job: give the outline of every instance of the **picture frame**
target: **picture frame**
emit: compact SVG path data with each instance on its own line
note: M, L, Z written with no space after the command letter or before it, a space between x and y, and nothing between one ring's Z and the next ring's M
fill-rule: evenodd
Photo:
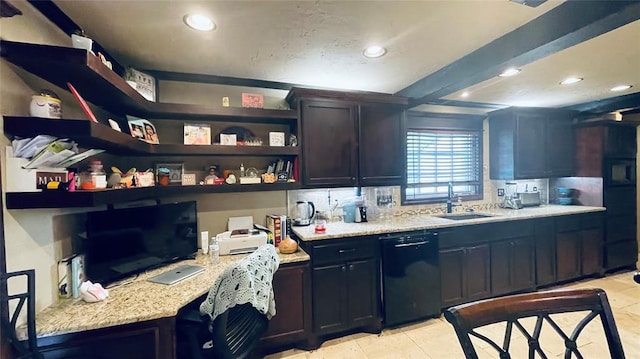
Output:
M262 94L246 93L242 93L242 107L253 108L263 108L264 106L264 97Z
M156 128L150 121L130 115L126 115L130 134L133 137L152 144L159 144L159 139Z
M143 97L147 100L152 102L156 102L156 79L152 76L136 69L130 67L126 69L125 81L130 81L135 84L134 89Z
M184 123L184 145L211 145L211 126L208 124L192 124Z
M184 173L184 164L177 162L167 162L163 163L156 163L155 168L155 172L157 176L160 168L165 168L169 169L169 184L182 184L182 177Z
M269 132L269 145L271 146L275 146L280 147L285 146L285 133L283 132Z

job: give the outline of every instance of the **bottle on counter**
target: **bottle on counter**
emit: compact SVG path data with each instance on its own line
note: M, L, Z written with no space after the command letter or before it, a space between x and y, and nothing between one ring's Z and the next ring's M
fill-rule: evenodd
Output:
M216 238L214 238L212 243L209 247L209 251L210 261L212 265L216 265L219 264L220 260L220 256L219 245Z

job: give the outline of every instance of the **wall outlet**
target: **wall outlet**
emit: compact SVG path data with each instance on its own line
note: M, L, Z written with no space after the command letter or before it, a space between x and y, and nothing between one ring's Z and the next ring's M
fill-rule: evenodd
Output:
M499 197L501 197L505 195L505 189L503 188L498 188L497 193Z

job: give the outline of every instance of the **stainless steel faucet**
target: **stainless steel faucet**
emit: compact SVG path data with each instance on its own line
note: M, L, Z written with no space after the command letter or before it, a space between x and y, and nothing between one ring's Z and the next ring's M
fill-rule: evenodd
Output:
M453 186L452 182L449 182L448 185L448 192L446 204L446 213L452 213L452 209L453 205L452 203L453 191Z
M461 199L459 199L460 203L456 204L453 204L452 199L454 197L453 188L453 183L449 181L448 186L448 192L446 204L446 213L452 213L452 210L454 206L460 206L461 204Z

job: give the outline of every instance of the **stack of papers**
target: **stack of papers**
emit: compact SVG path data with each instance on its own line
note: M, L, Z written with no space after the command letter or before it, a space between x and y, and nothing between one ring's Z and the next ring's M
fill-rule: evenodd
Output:
M39 135L33 138L15 139L12 142L12 148L15 157L30 159L30 161L22 167L26 169L31 169L47 167L48 168L66 168L91 156L104 152L104 150L92 149L80 153L76 143L67 139L60 139L46 135Z

